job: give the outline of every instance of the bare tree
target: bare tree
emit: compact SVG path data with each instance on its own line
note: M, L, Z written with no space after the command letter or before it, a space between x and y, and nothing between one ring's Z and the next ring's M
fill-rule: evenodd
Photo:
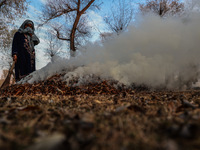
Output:
M14 29L10 31L9 30L5 33L7 34L2 35L1 33L0 38L2 39L4 39L0 41L0 61L1 59L0 67L3 68L7 69L11 66L12 60L11 53L12 39L14 35L17 30L15 29Z
M19 16L23 15L24 11L27 9L27 5L26 0L0 0L0 13L2 17L5 17L10 19L14 19L17 17L15 16Z
M47 47L45 51L45 53L50 60L53 56L57 56L62 55L62 41L60 41L60 40L56 38L56 35L52 33L53 32L49 30L47 34L47 37L46 41Z
M98 8L98 6L95 2L95 0L56 0L58 1L51 0L47 0L46 4L45 4L43 9L43 13L41 17L43 23L41 24L43 25L53 20L57 21L58 23L59 19L61 19L60 23L64 23L61 25L53 26L53 27L57 34L57 39L68 41L70 44L70 50L72 51L76 51L77 47L77 45L81 45L80 39L89 35L89 31L86 20L86 15L84 15L87 11L88 9L97 8Z
M112 4L114 4L111 6L112 8L109 14L108 13L104 19L105 22L108 26L111 31L115 33L119 34L123 31L127 29L128 26L132 19L133 15L133 7L130 0L120 0L116 1L113 0ZM102 36L104 36L103 34Z
M27 4L26 0L0 0L0 55L1 53L0 57L2 62L1 63L1 67L8 68L10 64L11 60L11 48L12 40L13 36L16 31L17 30L11 30L11 25L9 24L13 23L13 21L19 17L20 17L25 14L25 12L27 9Z
M16 17L21 17L27 9L27 4L26 0L0 0L0 32L1 30L0 35L4 33L8 30L8 23L14 22L12 21L18 18Z
M176 13L181 13L184 9L184 4L178 0L146 0L146 3L144 4L140 4L140 9L143 13L154 12L154 13L159 15L159 16L163 17L168 14L171 15L178 14Z

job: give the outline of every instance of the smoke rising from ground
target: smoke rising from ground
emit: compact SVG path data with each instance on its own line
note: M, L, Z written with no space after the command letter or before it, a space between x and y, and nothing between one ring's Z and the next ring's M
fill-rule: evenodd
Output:
M85 54L78 59L79 65L84 65L83 67L79 67L72 73L65 75L68 77L73 74L75 76L83 76L89 74L94 74L106 78L112 78L119 81L124 84L129 85L133 83L138 84L143 84L154 87L162 87L175 88L188 85L193 82L197 81L199 65L200 51L200 14L196 14L187 18L176 18L174 17L162 19L158 16L152 15L145 16L138 20L137 26L132 25L128 30L130 31L121 35L109 41L105 42L103 46L93 45L89 45Z
M124 33L110 40L108 40L102 44L87 44L87 50L79 56L66 61L67 60L58 60L53 63L48 64L47 66L35 73L35 78L40 79L44 79L51 74L59 72L61 70L68 70L63 80L70 81L73 77L78 77L80 82L81 82L88 77L89 80L91 74L94 74L103 78L116 80L126 85L137 84L144 84L148 86L157 88L161 87L174 88L181 88L189 86L193 83L197 82L199 69L200 65L199 61L200 55L200 13L194 13L187 18L181 17L170 17L163 19L156 15L138 16L135 24L131 25L126 33ZM75 66L76 69L69 71L71 66ZM32 78L29 82L34 82ZM54 69L53 73L49 71Z

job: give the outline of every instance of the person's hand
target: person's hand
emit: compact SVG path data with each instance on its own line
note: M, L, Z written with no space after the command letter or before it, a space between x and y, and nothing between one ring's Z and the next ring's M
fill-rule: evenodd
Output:
M17 62L17 55L13 55L13 61Z

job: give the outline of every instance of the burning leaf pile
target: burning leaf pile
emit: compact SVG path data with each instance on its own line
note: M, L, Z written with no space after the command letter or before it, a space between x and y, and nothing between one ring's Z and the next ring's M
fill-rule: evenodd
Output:
M119 150L123 149L127 150L132 149L149 149L177 150L200 149L200 91L196 90L180 91L169 91L165 90L159 91L153 91L143 87L134 88L116 87L117 83L106 81L91 83L79 86L69 86L62 82L59 75L52 77L45 81L33 84L15 85L1 90L0 103L0 149L11 149L44 150L69 149L73 150L82 149L89 149L93 150L102 149L114 149Z
M122 88L123 86L124 85L120 85L120 87L117 87L119 83L113 81L109 81L98 79L94 82L88 82L87 84L83 84L78 86L73 86L78 82L76 79L72 80L67 86L67 83L62 81L61 79L61 75L56 75L44 81L38 83L32 84L24 84L22 85L18 84L5 88L0 91L1 96L7 96L12 95L19 96L27 94L30 95L40 94L47 95L51 94L62 95L69 95L86 94L90 94L94 95L101 94L118 94L126 92L131 92L131 90L126 88ZM140 87L137 88L140 89Z

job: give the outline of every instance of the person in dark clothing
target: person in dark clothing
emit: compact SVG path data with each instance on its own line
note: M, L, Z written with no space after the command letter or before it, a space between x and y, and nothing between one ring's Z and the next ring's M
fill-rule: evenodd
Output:
M16 81L18 81L20 80L31 73L36 70L35 63L35 51L34 46L39 44L39 42L40 42L38 38L34 33L35 29L34 27L34 23L30 20L25 20L18 30L15 34L13 39L12 48L12 53L13 61L15 61L15 77Z

